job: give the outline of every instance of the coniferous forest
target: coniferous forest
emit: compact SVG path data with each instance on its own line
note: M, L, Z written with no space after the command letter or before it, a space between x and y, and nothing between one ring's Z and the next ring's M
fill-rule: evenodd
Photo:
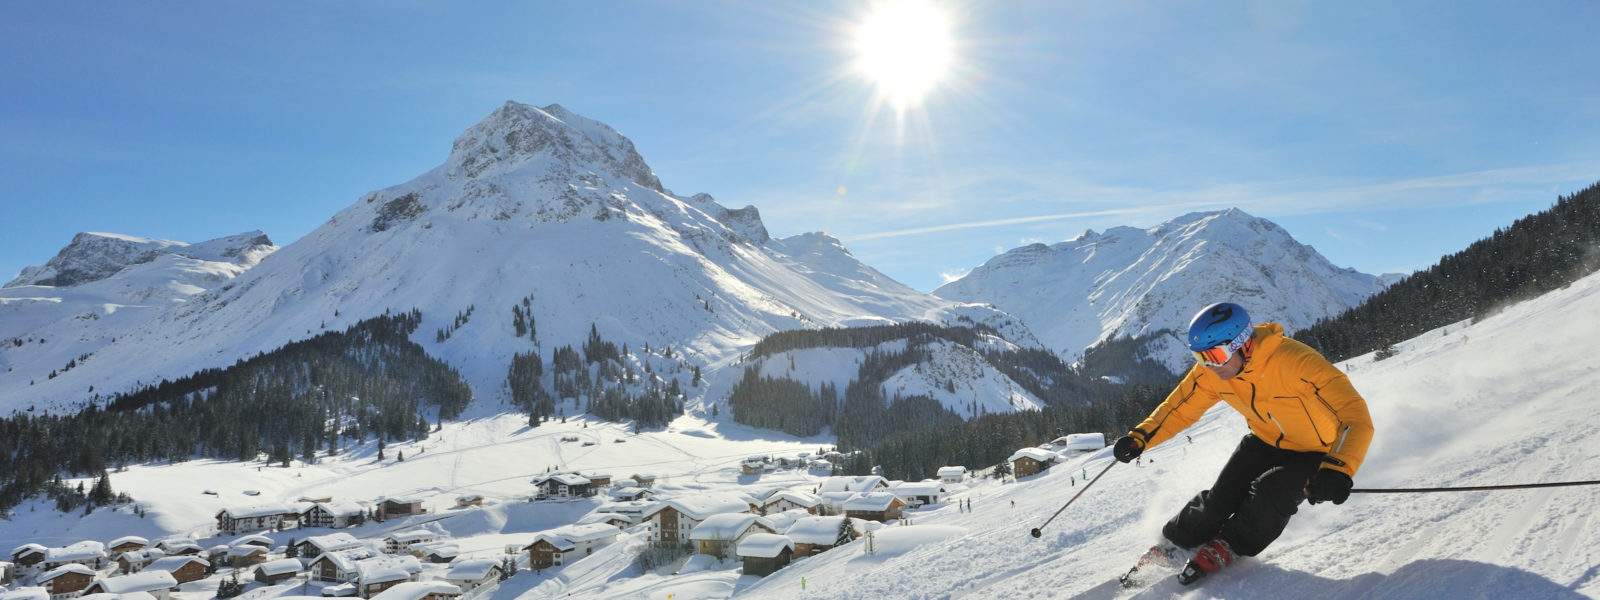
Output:
M1562 288L1600 268L1600 182L1570 196L1561 196L1552 208L1523 218L1441 261L1396 283L1352 309L1293 334L1295 338L1314 347L1335 362L1370 352L1387 350L1393 344L1456 322L1488 316L1509 305Z

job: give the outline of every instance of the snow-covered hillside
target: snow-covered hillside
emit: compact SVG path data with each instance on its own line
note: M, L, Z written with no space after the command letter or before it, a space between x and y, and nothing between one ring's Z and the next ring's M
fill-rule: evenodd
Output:
M1221 404L1181 437L1149 451L1140 465L1117 465L1043 529L1042 539L1028 536L1112 460L1104 449L1017 482L978 480L956 486L943 504L907 512L909 522L876 529L871 554L864 539L797 562L765 578L741 575L737 563L697 559L660 572L643 573L630 566L645 544L638 529L564 568L519 573L491 594L495 600L557 597L622 599L775 598L1189 598L1270 599L1285 598L1600 598L1600 496L1593 487L1421 494L1358 494L1342 505L1303 506L1282 538L1264 553L1188 589L1167 580L1139 593L1121 592L1115 578L1158 536L1159 528L1194 492L1208 486L1245 430L1241 418ZM527 429L511 416L448 423L425 442L390 445L382 462L370 444L308 466L285 467L204 461L172 465L137 465L111 475L114 489L130 493L149 509L147 518L102 509L87 517L27 504L0 525L0 548L120 537L204 534L214 513L223 506L328 495L363 503L381 496L421 496L433 515L350 530L368 540L408 527L426 527L457 543L466 556L497 557L506 545L531 543L538 532L570 522L597 505L592 501L527 503L531 478L552 467L605 472L618 479L637 473L657 474L661 498L716 492L762 493L777 488L811 491L822 474L791 469L741 476L737 463L746 456L815 453L823 443L685 416L665 431L634 435L618 425L575 420ZM1600 275L1471 324L1458 324L1395 346L1398 355L1376 363L1370 354L1341 364L1368 402L1378 432L1355 486L1365 488L1492 485L1600 479L1600 405L1587 398L1600 376L1587 352L1600 332ZM300 584L267 587L251 583L252 600L302 593ZM208 599L214 579L179 592L175 600ZM483 507L453 508L452 498L477 492L488 497ZM279 543L329 530L292 530L271 534Z
M221 286L251 268L278 248L263 233L256 231L192 244L103 233L81 233L44 266L28 269L0 290L0 377L4 377L1 387L13 390L5 395L25 396L30 384L48 381L50 372L62 373L77 366L78 361L199 294Z
M1197 309L1214 302L1231 301L1245 306L1252 315L1284 325L1290 333L1355 305L1393 281L1396 276L1378 277L1335 267L1312 248L1299 243L1274 223L1233 210L1188 214L1148 229L1117 227L1100 234L1089 230L1074 239L1052 245L1032 244L1003 253L962 277L933 291L935 295L960 301L988 303L1022 319L1043 343L1069 361L1077 360L1088 347L1115 338L1149 336L1184 327ZM1177 336L1168 333L1151 353L1174 371L1186 368L1188 355Z
M504 400L508 366L514 353L541 352L546 358L561 345L580 346L592 329L619 345L672 349L678 360L715 371L763 336L788 329L925 320L942 323L966 319L989 324L1018 342L1035 343L1015 319L992 309L940 299L904 286L859 262L834 239L814 233L780 240L769 237L755 208L727 209L705 194L682 198L665 190L628 140L609 127L554 105L543 108L508 102L457 138L445 163L411 181L367 194L316 230L278 251L233 281L120 335L58 378L45 379L52 366L28 365L0 374L0 411L80 400L90 386L105 394L214 367L386 313L419 309L425 317L415 341L462 373L482 401ZM521 307L532 313L534 333L519 336L513 325L513 310Z

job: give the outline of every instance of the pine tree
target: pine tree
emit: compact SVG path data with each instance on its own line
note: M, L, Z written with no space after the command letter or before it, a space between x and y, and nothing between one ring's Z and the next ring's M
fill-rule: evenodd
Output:
M853 541L857 538L857 534L851 523L851 517L844 517L841 521L841 525L836 535L835 546L841 546L847 544Z

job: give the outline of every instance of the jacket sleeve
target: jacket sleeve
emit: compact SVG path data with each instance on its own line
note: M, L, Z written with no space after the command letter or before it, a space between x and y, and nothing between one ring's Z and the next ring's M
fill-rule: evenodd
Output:
M1337 420L1337 431L1323 462L1323 468L1332 468L1353 477L1362 464L1374 434L1374 427L1365 400L1355 389L1345 374L1319 355L1314 354L1306 359L1304 381L1311 386L1311 393L1327 406Z
M1131 431L1130 435L1140 440L1147 449L1170 439L1194 423L1220 399L1219 395L1201 385L1200 379L1204 369L1198 365L1193 367L1178 385L1158 407L1142 422Z

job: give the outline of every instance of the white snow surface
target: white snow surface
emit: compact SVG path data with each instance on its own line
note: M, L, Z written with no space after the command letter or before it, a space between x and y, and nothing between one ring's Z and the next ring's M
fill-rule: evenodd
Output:
M94 344L69 345L70 333L44 336L50 343L0 348L0 413L34 407L58 411L75 408L90 392L108 396L166 379L177 379L390 312L421 310L424 321L413 337L429 354L456 368L491 412L509 397L505 381L513 354L537 351L547 358L561 345L581 346L593 327L606 340L636 348L673 349L672 371L687 388L690 366L702 366L714 393L726 366L762 337L781 330L915 321L986 323L1019 344L1038 345L1017 319L988 307L941 299L906 287L855 259L836 239L817 233L772 240L753 206L729 210L703 194L680 198L664 189L628 140L609 127L552 105L542 108L508 102L457 138L445 163L411 181L366 194L313 232L275 252L235 278ZM526 302L533 312L537 341L517 336L512 327L512 308ZM473 317L440 343L435 335L470 310ZM690 405L722 397L690 389Z
M1042 343L1070 362L1079 359L1087 347L1116 338L1165 334L1153 357L1176 372L1186 369L1191 358L1180 337L1190 318L1206 304L1231 300L1245 307L1256 321L1281 323L1290 333L1351 308L1397 279L1399 275L1376 276L1334 266L1311 247L1299 243L1278 225L1236 209L1222 211L1187 214L1152 228L1116 227L1099 234L1089 230L1073 239L1048 246L1038 243L1007 251L961 277L933 291L934 295L955 300L990 304L1023 320Z
M494 600L532 600L551 597L624 599L817 598L868 600L888 598L1151 598L1229 599L1600 598L1600 494L1592 487L1416 494L1357 494L1342 505L1303 505L1283 536L1265 552L1187 589L1168 579L1138 592L1121 591L1115 579L1159 534L1160 526L1195 492L1208 486L1246 429L1239 415L1221 404L1182 436L1146 452L1142 464L1113 466L1086 492L1084 479L1111 464L1108 448L1014 483L980 479L957 485L945 504L906 512L909 523L882 526L867 538L797 562L765 578L740 575L738 563L699 556L674 568L645 574L630 566L645 543L638 528L564 567L518 574L489 595ZM150 511L143 520L125 510L61 515L40 504L24 505L0 525L0 550L35 542L55 547L90 538L196 536L205 546L227 538L204 539L212 515L222 506L330 495L339 500L369 501L380 496L424 497L429 516L348 530L364 540L425 526L460 546L464 558L495 557L509 544L526 545L541 531L572 523L599 504L597 500L527 503L531 478L553 467L605 472L619 479L634 473L656 473L663 496L814 488L819 476L799 470L739 476L738 463L749 455L814 453L822 443L686 416L664 431L633 435L619 425L575 419L527 430L516 416L450 422L426 441L391 445L381 463L370 444L309 465L281 468L255 463L194 462L172 465L135 465L111 475L113 488L129 493ZM1589 354L1600 331L1600 276L1595 276L1470 324L1453 325L1395 346L1398 355L1376 363L1369 354L1340 364L1367 400L1377 429L1374 443L1355 481L1358 488L1473 486L1600 479L1600 406L1586 394L1600 386L1600 368ZM251 587L252 600L298 595L299 586ZM482 507L454 508L453 499L469 492L487 497ZM202 586L176 592L177 600L206 600L212 589ZM271 534L278 543L327 531L292 530ZM561 442L570 435L596 444Z

